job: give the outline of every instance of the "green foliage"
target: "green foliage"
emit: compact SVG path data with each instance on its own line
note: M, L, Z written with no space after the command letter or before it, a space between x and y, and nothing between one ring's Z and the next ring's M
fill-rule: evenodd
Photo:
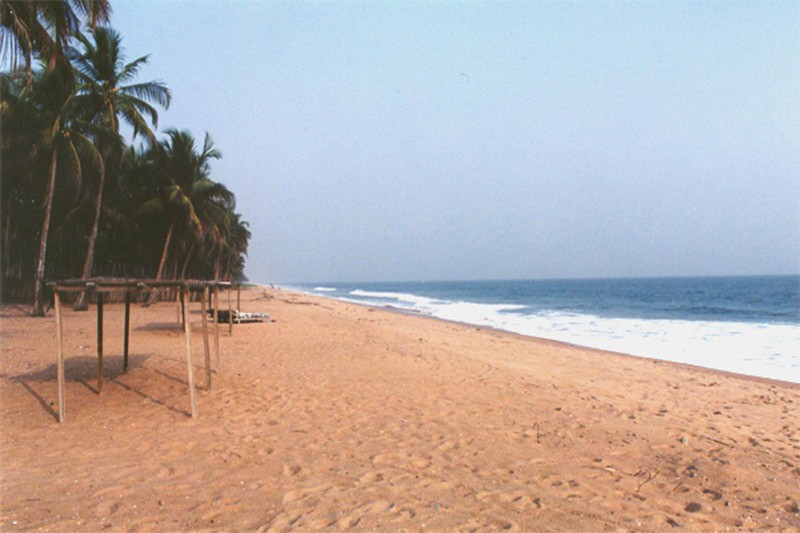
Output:
M106 0L0 1L0 50L12 69L0 73L0 193L2 299L30 299L37 290L37 267L41 264L44 278L93 276L225 279L242 279L250 232L247 224L235 210L235 194L211 176L211 162L222 157L207 133L200 147L190 132L170 128L160 141L154 131L158 123L158 107L167 108L172 100L169 89L160 81L142 82L137 80L149 57L144 55L126 64L122 53L121 36L111 28L94 24L107 21L111 8ZM131 125L134 140L143 138L145 145L128 145L119 135L120 121ZM78 31L86 23L86 34Z

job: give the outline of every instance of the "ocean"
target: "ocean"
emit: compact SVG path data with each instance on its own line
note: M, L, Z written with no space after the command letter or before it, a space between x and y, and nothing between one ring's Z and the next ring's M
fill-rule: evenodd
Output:
M589 347L751 375L800 383L800 276L756 276L750 277L716 277L627 279L387 282L299 284L287 288L355 303L415 312L433 317L502 330Z

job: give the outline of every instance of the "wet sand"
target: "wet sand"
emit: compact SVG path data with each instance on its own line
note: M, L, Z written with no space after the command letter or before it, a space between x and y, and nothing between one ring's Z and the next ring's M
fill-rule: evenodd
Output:
M133 308L130 369L122 374L122 305L105 306L106 382L101 396L96 393L95 314L65 311L67 422L58 425L55 359L55 318L29 319L22 307L0 307L0 530L230 530L277 531L313 529L588 531L769 529L800 532L800 386L589 349L260 287L242 292L242 311L269 312L275 322L236 325L232 337L222 328L220 373L215 373L211 390L205 390L199 304L193 304L192 320L199 417L189 417L184 339L173 302Z

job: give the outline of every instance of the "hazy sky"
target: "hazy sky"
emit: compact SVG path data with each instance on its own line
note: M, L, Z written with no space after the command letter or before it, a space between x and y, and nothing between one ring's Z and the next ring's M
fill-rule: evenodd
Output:
M231 187L253 233L246 273L257 282L541 278L782 273L800 272L800 2L486 2L418 3L112 0L114 25L123 35L128 60L152 54L141 80L160 79L171 88L175 101L158 126L190 129L199 140L209 130L224 156L213 165L213 177Z

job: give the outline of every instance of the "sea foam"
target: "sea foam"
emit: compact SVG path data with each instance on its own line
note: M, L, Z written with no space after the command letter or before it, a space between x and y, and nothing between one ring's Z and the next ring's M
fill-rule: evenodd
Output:
M348 292L348 300L372 305L403 308L443 319L492 328L599 349L695 365L715 369L800 383L800 328L792 324L786 324L664 319L610 318L589 314L558 311L534 311L524 305L440 300L408 293L356 290Z

